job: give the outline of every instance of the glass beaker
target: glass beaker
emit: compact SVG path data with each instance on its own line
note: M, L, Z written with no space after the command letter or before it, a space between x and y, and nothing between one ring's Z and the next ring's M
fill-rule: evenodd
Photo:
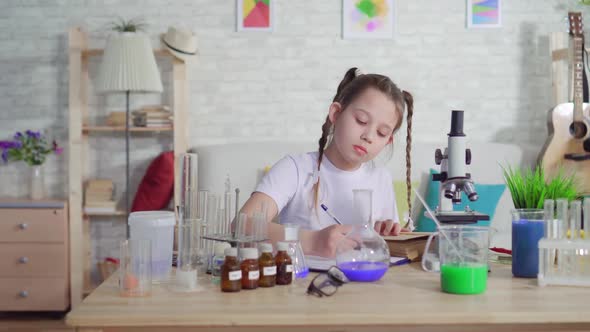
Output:
M301 279L306 277L309 273L309 268L306 262L303 250L301 246L300 242L298 238L299 230L299 225L295 224L288 224L283 224L284 228L285 236L285 240L288 244L287 254L291 257L294 275L296 279Z
M120 247L119 287L121 296L128 297L139 297L151 295L152 274L152 252L151 241L148 239L130 239L121 242Z
M435 262L431 261L434 256L423 255L422 265L423 269L427 271L432 272L431 266L440 266L440 278L441 288L443 292L456 294L477 294L485 292L487 286L488 264L489 236L489 228L478 226L454 225L450 226L441 226L436 233L429 236L424 252L427 252L435 236L438 244L439 261Z
M544 209L515 209L511 211L512 219L512 272L515 277L519 277L536 278L538 274L538 265L539 259L538 242L544 235L545 222L544 221Z
M337 245L336 252L336 261L337 265L350 281L370 282L378 280L386 273L389 267L390 255L388 246L384 239L373 229L372 222L372 190L358 189L360 190L353 190L353 207L355 224L351 232Z

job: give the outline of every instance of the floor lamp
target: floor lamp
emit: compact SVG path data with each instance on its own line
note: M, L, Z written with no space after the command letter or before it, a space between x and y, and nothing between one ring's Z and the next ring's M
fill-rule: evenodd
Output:
M129 100L131 92L162 92L163 89L160 74L149 38L144 34L136 32L123 32L111 36L108 40L104 52L103 58L98 75L97 84L98 91L104 93L120 93L124 91L126 98L125 136L126 150L126 193L125 202L127 219L130 212L130 187L129 138L130 107ZM129 239L129 227L127 222L126 235Z

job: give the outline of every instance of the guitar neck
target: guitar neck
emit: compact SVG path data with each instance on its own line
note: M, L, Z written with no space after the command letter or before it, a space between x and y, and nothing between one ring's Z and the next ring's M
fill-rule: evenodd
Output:
M574 82L574 121L578 121L578 122L583 120L583 74L584 70L583 55L583 48L584 46L583 37L577 36L573 38L573 50Z

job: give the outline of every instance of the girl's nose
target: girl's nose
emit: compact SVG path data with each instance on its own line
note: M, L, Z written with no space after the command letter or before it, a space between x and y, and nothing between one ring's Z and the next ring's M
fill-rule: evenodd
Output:
M372 143L372 140L369 134L368 133L364 133L361 135L361 139L369 143Z

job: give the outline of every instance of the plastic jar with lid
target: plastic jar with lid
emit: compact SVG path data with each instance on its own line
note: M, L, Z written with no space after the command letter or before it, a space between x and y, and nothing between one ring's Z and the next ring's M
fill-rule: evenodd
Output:
M223 265L221 267L221 290L224 292L239 292L241 289L242 275L242 271L237 256L237 248L226 248L224 252L225 256L225 260Z
M258 252L257 248L244 248L239 250L243 259L241 265L242 277L242 289L256 289L259 284L259 275Z
M288 253L289 243L285 242L277 242L277 254L275 257L275 261L277 270L276 283L278 285L288 285L292 283L293 275L293 267L291 258Z
M259 286L262 287L274 287L276 283L276 265L275 260L272 253L272 244L268 243L263 243L258 247L260 247L261 255L259 259L259 269L260 273Z

